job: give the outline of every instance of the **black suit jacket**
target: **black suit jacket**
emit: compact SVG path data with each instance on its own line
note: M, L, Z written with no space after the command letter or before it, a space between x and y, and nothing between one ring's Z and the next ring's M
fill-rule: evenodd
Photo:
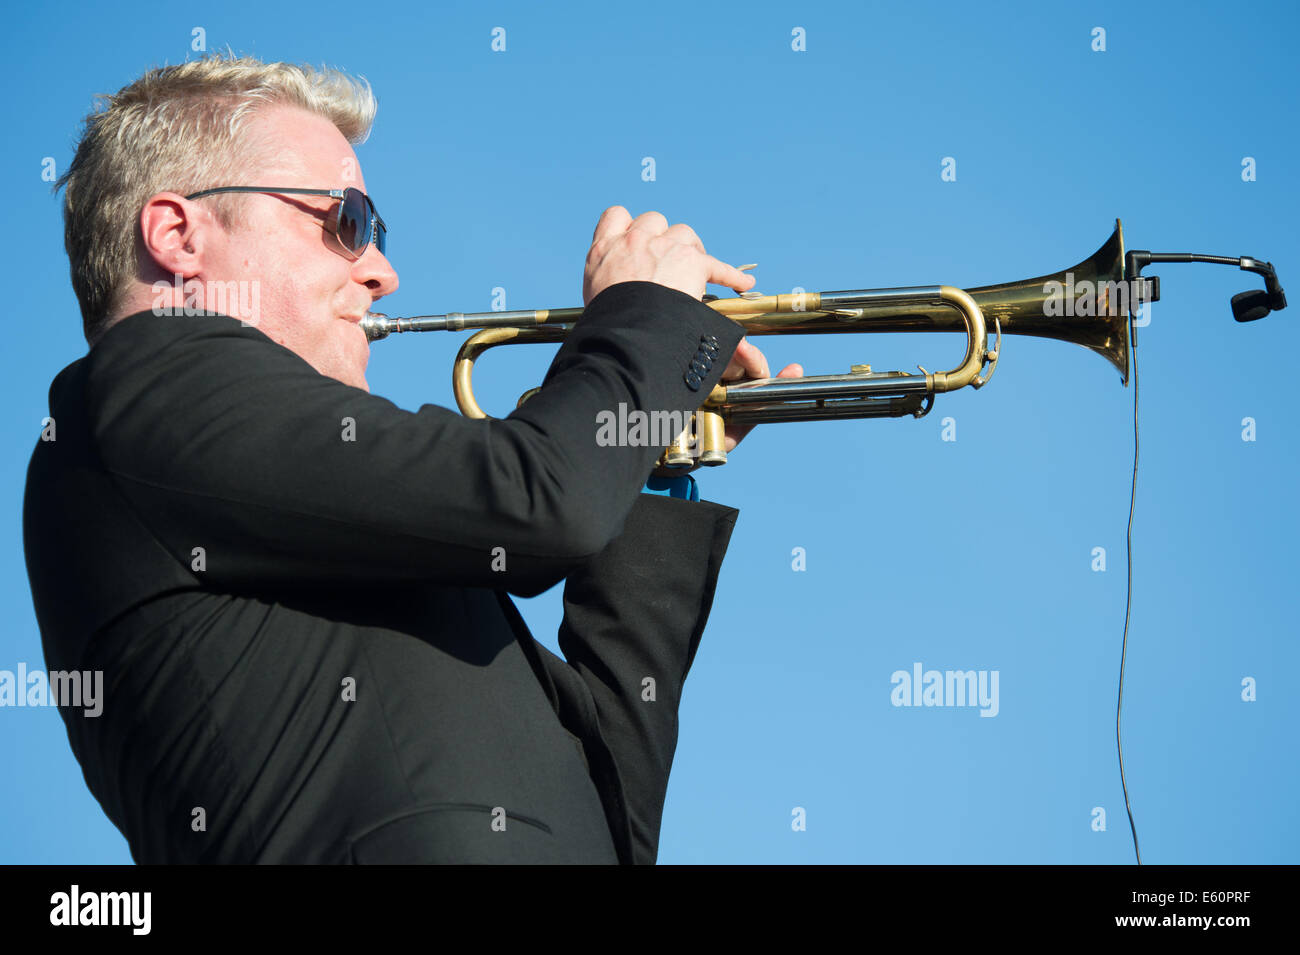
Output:
M26 557L49 670L103 670L105 698L101 716L60 709L89 787L141 862L653 862L677 730L678 703L710 606L736 510L639 493L661 448L598 446L597 413L618 408L691 412L716 383L742 334L739 326L683 293L647 282L612 285L595 298L554 359L540 392L505 420L474 421L432 404L413 412L322 375L260 332L228 317L129 316L55 379L49 399L56 439L39 442L30 462L24 511ZM533 640L507 594L534 596L566 578L560 659Z

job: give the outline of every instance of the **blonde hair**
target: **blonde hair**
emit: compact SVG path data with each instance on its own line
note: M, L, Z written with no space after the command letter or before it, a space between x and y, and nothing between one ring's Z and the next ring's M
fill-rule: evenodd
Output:
M142 243L138 216L149 198L161 191L188 193L226 185L259 185L237 181L241 174L250 173L264 156L265 147L248 133L248 120L261 109L273 105L293 105L329 119L350 143L365 142L374 119L377 104L367 81L332 69L261 61L231 53L153 69L112 96L98 97L95 111L88 115L72 162L55 187L65 187L63 213L72 284L80 306L86 338L92 345L108 326L137 272ZM209 201L221 226L230 228L242 196L218 196Z

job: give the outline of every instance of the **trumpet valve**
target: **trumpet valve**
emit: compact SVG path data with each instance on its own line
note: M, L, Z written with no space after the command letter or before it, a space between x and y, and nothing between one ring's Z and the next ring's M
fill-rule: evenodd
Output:
M720 413L704 410L695 412L695 426L700 452L700 464L706 466L719 466L727 463L727 454L725 448L725 422Z
M692 430L690 424L682 431L669 446L661 457L658 466L665 467L690 467L695 463L691 453L692 437Z

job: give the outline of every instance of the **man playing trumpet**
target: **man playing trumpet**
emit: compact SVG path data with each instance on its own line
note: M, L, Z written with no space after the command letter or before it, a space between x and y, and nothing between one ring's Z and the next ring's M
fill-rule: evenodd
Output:
M61 709L85 780L140 862L654 862L683 682L696 652L737 511L714 503L641 493L661 449L597 445L595 416L617 406L689 414L722 378L768 376L767 362L736 325L700 302L708 282L747 291L754 279L710 255L690 227L613 205L598 220L584 275L585 314L557 353L539 393L504 420L473 421L431 404L410 413L368 392L363 315L399 285L386 251L388 230L367 191L351 144L366 139L376 108L369 87L340 73L246 59L211 58L147 72L89 118L64 184L66 246L90 352L57 375L49 396L58 438L39 442L30 464L23 519L28 566L48 667L104 671L106 698L98 719ZM532 596L565 579L562 660L533 640L508 595ZM728 451L748 429L728 429ZM701 353L707 372L689 378Z

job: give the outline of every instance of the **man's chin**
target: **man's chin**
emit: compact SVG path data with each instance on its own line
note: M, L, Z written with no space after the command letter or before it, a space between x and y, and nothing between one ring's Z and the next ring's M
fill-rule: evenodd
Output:
M313 366L319 373L342 383L368 392L369 388L366 378L366 369L368 362L368 349L362 355L346 355L336 354L329 359L319 364L312 362Z
M342 368L338 369L337 373L330 376L348 385L369 392L369 387L366 377L366 366L364 360L360 365L354 364L349 364Z
M348 341L348 355L345 361L346 365L347 377L342 379L347 383L366 391L369 391L366 375L370 354L370 342L358 325L356 331L356 336L360 341Z
M360 358L360 362L355 371L356 386L368 392L369 388L366 378L366 370L368 366L369 352L369 345L367 341L364 353Z

